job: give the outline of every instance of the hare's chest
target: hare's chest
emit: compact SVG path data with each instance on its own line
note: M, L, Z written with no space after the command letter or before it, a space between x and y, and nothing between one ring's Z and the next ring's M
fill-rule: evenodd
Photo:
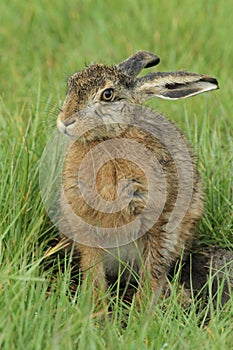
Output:
M101 235L102 231L98 227L111 228L115 228L124 226L133 221L141 213L147 202L148 192L148 187L144 172L134 163L126 159L120 158L107 160L106 162L101 159L103 155L99 153L92 155L88 158L89 153L85 149L81 155L75 150L76 159L74 156L72 163L68 158L63 175L63 183L65 196L73 212L94 227L97 227L96 234ZM140 231L140 219L135 223L133 231Z

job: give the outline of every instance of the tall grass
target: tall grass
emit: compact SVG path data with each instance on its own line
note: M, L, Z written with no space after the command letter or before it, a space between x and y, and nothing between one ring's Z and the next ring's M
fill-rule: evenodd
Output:
M90 291L79 290L77 273L71 260L71 255L59 249L57 232L50 222L42 205L39 188L38 169L40 158L46 143L55 127L57 110L65 93L65 80L68 75L92 62L114 63L141 49L153 51L161 57L160 70L172 70L185 69L216 76L220 83L220 91L195 97L184 102L150 101L150 106L165 113L183 130L195 148L199 158L199 168L203 179L206 196L205 214L197 233L197 242L218 245L232 250L233 219L232 166L233 143L232 138L232 59L233 55L232 38L232 4L230 0L221 1L213 0L191 2L178 0L164 1L95 1L91 0L79 1L21 1L11 0L0 4L1 21L0 26L0 79L1 83L0 128L1 145L0 152L0 208L0 349L210 349L230 349L233 343L232 330L232 316L233 298L222 308L213 309L212 300L201 309L195 300L189 310L182 308L176 299L176 291L166 300L155 305L153 312L148 315L149 301L145 294L145 310L138 310L133 304L127 308L119 302L108 319L93 312Z

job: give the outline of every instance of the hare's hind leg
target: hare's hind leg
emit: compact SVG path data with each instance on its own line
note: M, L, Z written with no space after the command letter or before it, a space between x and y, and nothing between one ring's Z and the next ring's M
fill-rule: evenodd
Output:
M149 288L153 293L153 299L156 300L162 291L166 281L166 275L168 270L167 263L164 261L162 256L158 253L160 249L159 248L157 240L153 239L148 233L144 239L143 238L144 243L144 247L139 275L139 281L138 290L136 294L136 303L140 305L143 299L143 294L146 294L146 292Z
M105 294L107 289L107 285L104 268L103 263L103 251L99 248L89 247L82 245L78 245L78 249L81 256L80 261L80 265L83 275L84 286L87 288L91 285L92 287L92 293L94 305L97 307L100 305L106 305Z

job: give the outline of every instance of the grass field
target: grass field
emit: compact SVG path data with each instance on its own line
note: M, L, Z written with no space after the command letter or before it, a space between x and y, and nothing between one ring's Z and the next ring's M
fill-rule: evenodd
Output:
M198 304L194 301L189 310L183 309L176 300L176 291L166 300L155 305L153 312L148 315L147 308L149 302L145 296L145 310L140 312L133 304L127 312L120 302L114 309L111 319L92 312L90 293L74 289L71 259L69 255L47 250L58 242L57 232L48 219L40 197L38 171L40 158L47 141L56 127L56 119L58 108L65 94L67 76L83 67L85 63L98 62L111 64L127 57L137 50L142 49L154 52L162 59L158 69L162 71L170 71L182 69L212 75L218 78L220 86L219 91L176 102L156 100L147 103L152 107L164 113L182 129L195 148L199 158L199 169L204 182L206 197L205 214L197 233L196 243L216 244L223 248L233 249L233 197L232 174L233 167L232 96L233 87L232 72L233 51L232 0L209 0L192 2L175 0L123 1L78 0L24 1L10 0L1 2L0 7L1 20L0 25L0 99L0 198L1 213L0 224L0 348L9 350L54 349L203 349L232 349L233 295L223 309L219 307L214 311L211 301L197 314ZM206 324L207 316L211 321Z

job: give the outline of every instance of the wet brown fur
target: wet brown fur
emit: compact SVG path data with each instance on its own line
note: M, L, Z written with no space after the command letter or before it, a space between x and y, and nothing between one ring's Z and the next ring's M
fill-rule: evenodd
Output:
M108 129L100 126L71 144L66 157L63 176L64 193L73 211L91 225L102 227L118 227L133 221L146 205L148 186L143 170L133 163L124 158L112 160L104 164L97 174L96 183L99 192L102 198L111 202L117 198L116 186L119 181L123 179L134 181L135 193L141 193L127 207L116 213L105 213L96 210L84 200L77 183L77 176L80 165L86 154L103 141L114 137L135 140L148 148L156 156L166 176L167 190L166 202L162 213L157 221L149 231L135 242L118 249L105 249L76 243L77 249L81 257L81 269L93 285L94 295L98 298L107 288L106 276L117 278L119 258L135 268L140 276L141 285L148 274L153 292L158 293L164 283L167 273L174 262L181 254L184 249L189 249L192 243L196 225L203 212L203 195L201 187L201 181L196 168L196 160L192 150L181 134L191 156L194 176L194 185L192 198L187 211L178 227L169 234L166 230L166 225L169 219L177 199L178 183L176 166L169 152L161 142L136 127L128 125L117 129L116 124L116 131L112 130L108 134ZM152 76L135 79L129 58L125 74L123 61L119 66L92 65L68 78L68 92L62 110L58 117L58 124L68 126L70 122L75 121L73 131L79 128L79 116L83 111L100 104L104 106L110 104L99 100L104 88L113 88L115 92L114 101L121 101L135 104L142 103L147 93L149 98L154 88L150 86L144 87L145 82L151 84ZM182 72L175 80L175 73L169 73L167 84L176 84L183 89L182 81L184 86L194 79L207 79L209 82L211 77ZM136 74L144 67L149 66L150 57L155 60L156 55L140 52ZM72 221L69 217L69 210L61 203L68 227L72 227ZM76 227L76 237L85 235L81 228ZM128 278L129 273L125 272L122 277L123 280ZM137 61L136 53L132 62ZM90 176L87 169L86 177ZM160 90L165 89L165 83ZM130 70L131 76L127 74ZM127 155L127 148L124 154ZM162 75L162 80L166 78Z

